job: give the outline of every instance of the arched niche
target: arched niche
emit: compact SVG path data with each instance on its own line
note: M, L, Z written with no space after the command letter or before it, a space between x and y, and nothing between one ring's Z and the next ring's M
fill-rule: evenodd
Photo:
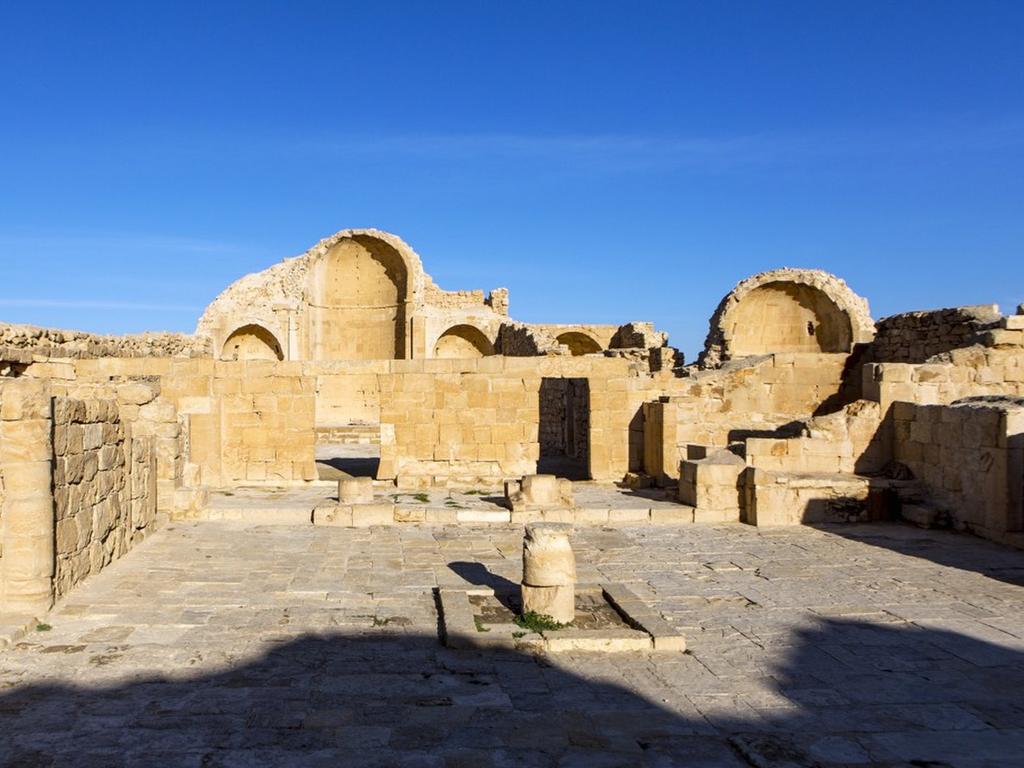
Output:
M434 358L477 358L494 354L494 348L492 343L482 331L471 325L459 324L448 329L439 337L434 349Z
M822 270L783 268L754 275L742 281L722 299L711 319L708 336L699 363L704 367L712 367L732 358L780 352L850 353L856 344L870 342L875 331L867 301L852 291L843 279Z
M323 360L362 359L400 359L406 357L406 329L409 271L403 256L392 244L370 235L345 236L330 247L320 260L314 272L312 312L314 333L313 346L315 359Z
M804 284L781 282L773 282L755 288L743 297L730 316L731 355L736 356L756 355L777 352L821 352L832 353L849 352L852 345L852 329L850 319L821 289Z
M222 348L221 359L230 361L251 360L283 360L284 356L281 346L273 334L266 328L257 324L248 324L238 328L229 335Z
M569 331L559 335L555 338L559 343L567 346L573 356L577 356L601 352L602 348L600 344L590 336L584 333L577 331Z

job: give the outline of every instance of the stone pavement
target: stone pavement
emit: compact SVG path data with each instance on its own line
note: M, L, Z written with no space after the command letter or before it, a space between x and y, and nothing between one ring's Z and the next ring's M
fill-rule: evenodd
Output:
M297 487L244 486L211 491L207 505L197 516L206 521L299 525L310 522L314 507L330 500L337 500L337 482L320 482ZM461 512L503 513L507 524L509 508L501 488L454 489L434 488L417 491L395 489L392 483L377 481L375 485L375 501L380 502L394 502L398 507L420 512L441 513L433 522L452 520ZM658 511L668 515L667 520L676 522L683 512L693 510L665 497L667 492L659 489L629 490L606 483L574 482L574 495L577 508L600 510L635 511ZM627 520L636 521L636 515L626 515Z
M422 766L426 767L531 766L1012 766L1024 763L1024 554L966 536L891 525L769 530L739 525L582 529L574 536L581 581L626 581L688 635L687 654L532 657L513 653L458 653L439 645L433 587L467 583L497 584L520 577L520 527L347 529L203 522L170 524L121 560L80 586L45 619L50 630L36 631L0 656L0 764L20 766Z

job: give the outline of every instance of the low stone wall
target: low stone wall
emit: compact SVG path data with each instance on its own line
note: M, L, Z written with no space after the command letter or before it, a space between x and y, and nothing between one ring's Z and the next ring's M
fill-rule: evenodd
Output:
M93 334L79 331L62 330L17 324L0 324L0 359L23 359L30 360L33 355L50 358L151 357L202 357L211 355L208 340L186 334L165 332L118 336Z
M54 593L58 598L85 577L100 570L141 540L156 521L156 471L152 437L131 438L129 427L123 423L116 400L79 400L57 396L53 410L53 444L55 459L53 468L56 562Z
M980 334L997 326L1001 318L997 305L978 305L898 314L881 319L877 324L877 332L869 351L870 359L877 362L922 363L934 356L956 349L970 346L978 342Z
M0 382L0 473L3 489L0 505L0 609L13 613L40 613L87 575L97 572L132 547L157 525L156 435L138 415L139 407L124 403L133 398L129 390L124 401L114 397L112 386L100 397L96 388L87 387L89 399L75 399L62 392L64 383L22 378ZM128 385L146 389L148 401L157 396L149 385Z
M1007 532L1024 531L1024 398L975 398L948 405L927 405L899 402L893 405L894 458L909 468L916 478L924 483L933 502L946 512L956 526L995 540L1002 539Z

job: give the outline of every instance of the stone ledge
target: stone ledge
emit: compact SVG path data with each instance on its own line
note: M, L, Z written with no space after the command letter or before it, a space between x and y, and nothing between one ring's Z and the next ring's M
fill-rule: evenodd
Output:
M664 651L681 652L686 650L685 637L675 630L663 617L623 584L609 583L600 585L577 584L577 595L600 593L622 619L625 626L590 629L566 628L538 633L525 631L514 624L493 625L485 632L478 627L471 596L494 596L494 590L488 587L462 588L441 587L436 590L439 609L442 640L447 647L458 650L515 650L534 653L589 652L611 653Z
M622 615L623 619L649 635L655 650L678 651L685 651L686 647L685 637L680 634L657 612L625 585L617 583L601 584L602 592L610 604Z
M34 615L22 614L5 614L0 621L0 649L11 647L37 626L39 621Z

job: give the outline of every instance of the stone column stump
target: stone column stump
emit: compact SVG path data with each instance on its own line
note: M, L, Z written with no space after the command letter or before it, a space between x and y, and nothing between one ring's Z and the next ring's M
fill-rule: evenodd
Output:
M549 616L559 623L570 624L575 618L575 597L576 563L569 539L572 525L555 523L535 523L527 525L525 531L523 557L523 577L521 590L524 613L532 612Z
M374 491L372 478L366 477L358 477L354 478L343 478L338 481L338 490L339 504L368 504L374 502Z

